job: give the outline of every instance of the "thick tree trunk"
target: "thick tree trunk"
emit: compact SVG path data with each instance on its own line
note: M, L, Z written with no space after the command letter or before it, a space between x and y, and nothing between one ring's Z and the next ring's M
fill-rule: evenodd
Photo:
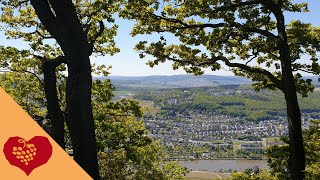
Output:
M296 85L295 84L291 67L291 62L285 54L289 53L285 49L281 50L287 53L283 53L285 58L283 59L282 66L282 74L283 90L285 97L287 108L288 129L289 133L289 165L289 171L291 179L296 180L301 180L304 178L305 162L305 153L303 143L302 131L301 122L301 114L298 102L297 95Z
M293 74L289 46L287 40L284 17L281 9L281 5L274 10L275 15L277 19L277 24L278 34L280 38L279 48L280 50L280 56L282 72L282 90L285 96L287 108L288 129L289 133L289 171L291 179L297 180L301 180L304 178L305 162L305 153L303 143L302 131L301 126L301 114L298 102L297 95L297 90L294 79Z
M73 148L74 158L79 165L86 170L89 175L95 179L99 179L97 156L94 126L94 122L92 113L91 96L91 87L92 83L91 74L91 69L88 55L87 57L73 57L79 61L83 59L87 61L85 64L79 63L80 67L69 66L68 71L67 94L67 120L71 127L70 132L72 140Z
M303 143L301 124L301 116L297 98L296 89L293 79L292 74L284 75L283 79L284 83L284 90L287 107L288 124L289 136L289 147L290 152L289 157L289 170L291 178L295 180L302 180L304 176L305 164L305 155Z
M56 60L52 60L50 61L43 61L42 65L42 69L44 74L44 84L45 94L47 102L47 105L48 117L51 122L50 134L53 139L59 144L61 148L65 149L64 134L64 117L60 107L57 90L57 82L55 70L57 66L57 65L62 64Z
M94 124L91 101L91 88L92 84L91 69L87 37L78 18L74 3L70 0L40 0L31 0L31 3L35 10L41 22L49 33L57 40L66 58L66 62L68 67L68 75L66 99L67 104L66 109L66 120L69 128L73 146L74 158L79 165L94 179L100 179L99 176L97 156Z

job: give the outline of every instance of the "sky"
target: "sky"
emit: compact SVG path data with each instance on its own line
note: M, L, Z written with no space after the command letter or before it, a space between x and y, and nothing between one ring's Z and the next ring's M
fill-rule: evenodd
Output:
M118 36L115 38L117 45L120 49L120 53L117 54L112 57L108 56L96 58L93 58L93 62L100 64L112 65L111 74L115 76L137 76L160 75L168 75L187 74L182 70L172 70L171 62L162 63L152 68L151 68L145 64L151 58L141 59L139 58L138 53L133 50L136 43L146 38L150 40L155 39L154 35L145 36L141 36L131 37L129 34L131 30L134 23L133 21L117 19L119 26ZM296 2L308 2L310 12L306 13L294 13L286 14L286 21L288 22L292 20L298 19L304 22L312 23L315 26L320 26L320 0L296 0ZM209 74L218 75L229 76L234 74L227 69L212 72L211 70L205 70L205 74Z
M163 63L151 68L145 64L151 58L141 59L139 58L138 53L133 50L135 44L142 40L157 40L157 35L143 35L132 37L129 34L135 22L132 21L120 19L117 18L116 21L119 26L118 33L115 39L117 45L120 49L120 53L113 56L95 57L91 58L92 63L103 64L112 66L111 73L112 76L138 76L161 75L169 75L186 74L182 69L172 71L171 62ZM294 2L308 2L310 12L306 13L295 13L285 14L286 20L288 22L292 20L298 19L304 22L312 23L315 26L320 26L320 0L297 0ZM1 45L9 45L18 47L22 48L26 48L27 44L20 41L5 40L4 34L0 34ZM234 74L225 68L221 70L213 72L210 70L205 70L205 74L209 74L218 75L229 76Z

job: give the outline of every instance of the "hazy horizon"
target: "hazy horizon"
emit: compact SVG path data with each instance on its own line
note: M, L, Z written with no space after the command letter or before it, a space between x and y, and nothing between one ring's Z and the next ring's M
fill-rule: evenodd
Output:
M159 76L181 76L186 75L195 76L191 74L180 74L164 75L159 74L149 75L115 75L111 74L107 77L144 77ZM234 74L232 75L224 75L208 74L203 74L199 76L209 75L207 76L213 76L228 77L243 77L241 76L235 76ZM319 77L316 75L308 75L306 76L302 76L305 77ZM94 76L93 74L93 77L101 77L99 76ZM245 78L244 76L243 78ZM246 79L248 79L247 77Z

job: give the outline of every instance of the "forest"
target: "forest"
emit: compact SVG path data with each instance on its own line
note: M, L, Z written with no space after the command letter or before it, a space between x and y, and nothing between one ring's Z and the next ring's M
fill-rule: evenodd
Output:
M135 95L136 98L151 100L162 109L160 114L168 116L179 113L188 115L189 111L197 112L215 113L243 117L247 121L261 121L277 116L285 116L288 135L282 138L285 145L273 146L265 153L270 170L252 170L232 174L230 179L320 179L319 136L319 122L312 118L310 128L302 130L304 114L309 113L314 118L319 118L319 92L315 92L315 81L320 75L319 55L320 47L320 25L291 15L309 13L308 1L304 2L291 0L160 0L63 0L0 0L0 29L4 43L0 44L0 85L33 119L39 123L61 147L67 151L72 150L73 159L94 179L186 179L187 170L176 162L165 162L165 152L158 141L150 138L142 119L144 115L143 109L138 102L131 99L113 100L115 87L108 78L112 67L93 61L97 58L109 59L125 48L117 44L119 27L127 24L117 22L124 20L133 24L128 33L135 41L134 51L136 57L146 61L149 68L155 68L168 63L173 70L182 70L186 73L198 76L208 72L224 71L252 81L252 90L245 86L230 93L230 89L224 89L225 95L212 89L179 90L169 89L159 93L151 92ZM156 96L164 96L165 101L159 100ZM43 122L50 122L50 126L46 126ZM253 94L246 96L245 91ZM97 75L103 79L94 79ZM213 86L220 83L211 82ZM260 94L252 93L260 90Z
M175 89L147 90L131 89L131 92L136 94L132 97L136 99L155 101L155 105L161 107L161 110L160 114L165 114L174 115L178 113L183 114L187 114L192 111L197 111L200 115L201 113L221 114L230 115L236 117L241 117L249 121L253 121L258 122L264 120L271 119L275 116L286 116L285 102L280 91L271 91L255 92L253 88L248 85L236 85L232 86L227 86L206 87ZM320 94L317 90L316 92L311 93L305 98L299 97L300 106L302 114L306 113L311 114L312 118L319 119L320 106L318 98ZM173 99L178 101L175 103L169 103Z

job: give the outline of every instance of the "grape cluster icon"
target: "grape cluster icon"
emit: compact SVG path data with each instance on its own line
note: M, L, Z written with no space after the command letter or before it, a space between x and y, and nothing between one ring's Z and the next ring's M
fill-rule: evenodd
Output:
M16 159L20 160L20 162L26 164L24 165L29 165L29 163L33 160L36 155L36 152L37 150L34 144L27 144L25 140L21 139L20 138L17 142L22 144L22 146L17 146L19 147L14 146L12 149L12 154L16 156Z

